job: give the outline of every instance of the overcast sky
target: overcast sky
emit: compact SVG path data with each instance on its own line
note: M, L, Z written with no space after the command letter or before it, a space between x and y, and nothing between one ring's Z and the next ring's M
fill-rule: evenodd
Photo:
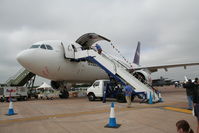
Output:
M63 40L74 41L83 34L90 32L94 32L106 37L112 41L113 43L129 61L132 61L137 43L137 41L141 41L141 65L157 65L179 63L199 62L199 7L199 0L50 0L0 0L0 79L0 83L4 83L8 78L16 73L21 67L16 60L17 53L29 47L33 43L42 40ZM188 67L186 71L183 68L169 69L169 72L160 71L151 75L155 78L157 78L161 75L173 79L183 79L184 75L186 75L190 78L199 77L199 67Z

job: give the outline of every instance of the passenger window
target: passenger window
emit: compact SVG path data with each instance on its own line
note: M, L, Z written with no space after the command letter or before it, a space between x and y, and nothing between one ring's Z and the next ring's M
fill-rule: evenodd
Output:
M53 50L53 49L50 45L46 45L46 48L49 50Z
M99 82L95 82L93 85L94 87L99 86Z
M45 45L43 43L40 47L40 48L45 49L46 49Z
M29 48L39 48L40 45L33 45Z

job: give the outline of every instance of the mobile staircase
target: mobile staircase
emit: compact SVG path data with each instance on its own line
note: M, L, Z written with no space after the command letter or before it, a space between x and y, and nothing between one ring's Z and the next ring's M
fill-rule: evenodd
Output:
M24 68L23 68L19 70L15 75L11 77L6 81L6 85L9 86L24 86L25 84L29 84L28 83L32 78L36 79L35 78L36 75L30 72Z
M145 99L148 100L152 97L152 101L154 102L158 102L159 101L159 97L157 92L150 86L146 84L145 84L140 81L130 73L129 72L127 68L118 61L110 57L104 53L99 54L95 51L91 49L90 50L86 50L75 52L75 60L80 60L78 61L85 60L85 59L90 61L96 64L100 67L107 73L118 81L122 83L122 85L126 85L126 83L128 83L135 88L134 91L139 94L141 92L145 94Z

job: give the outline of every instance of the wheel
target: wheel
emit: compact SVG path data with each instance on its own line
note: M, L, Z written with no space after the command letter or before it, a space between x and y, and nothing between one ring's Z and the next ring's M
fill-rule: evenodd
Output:
M24 96L23 99L23 101L27 101L28 97L26 96Z
M38 99L38 95L33 96L36 98L34 99Z
M119 94L116 96L117 102L122 103L126 102L126 100L124 94Z
M1 102L4 102L4 98L2 96L1 98Z
M17 98L17 101L22 101L23 99L24 98L21 97Z
M9 97L6 97L6 102L9 102Z
M61 98L67 99L69 96L69 92L64 90L59 92L62 93L58 96Z
M91 94L88 94L88 97L89 101L95 101L95 97L96 98L94 94L93 93L89 93Z

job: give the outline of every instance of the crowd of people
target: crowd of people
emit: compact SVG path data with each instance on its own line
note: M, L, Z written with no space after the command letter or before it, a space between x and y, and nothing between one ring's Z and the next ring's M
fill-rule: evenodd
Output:
M199 83L198 78L194 78L196 79L192 82L192 80L190 79L186 82L183 84L184 89L185 87L186 89L186 91L188 103L188 109L191 110L192 110L194 116L196 116L198 124L197 129L197 133L199 133Z

